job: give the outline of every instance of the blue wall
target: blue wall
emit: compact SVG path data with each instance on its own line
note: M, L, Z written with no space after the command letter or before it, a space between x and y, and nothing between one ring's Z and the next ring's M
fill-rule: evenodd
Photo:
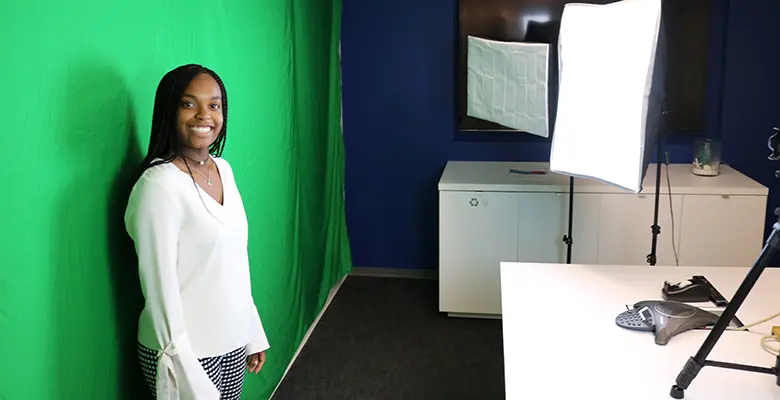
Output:
M768 151L766 147L769 130L774 126L780 127L780 0L729 0L724 76L721 86L722 96L721 131L726 160L742 172L770 188L766 234L777 219L771 214L780 203L780 190L773 190L780 187L780 180L773 178L774 171L780 168L780 163L767 161ZM776 257L773 265L780 265L780 260Z
M447 160L544 161L549 160L549 143L530 135L509 134L461 133L456 128L456 72L457 0L401 0L390 2L376 0L344 1L342 45L344 113L344 133L347 157L346 200L348 226L355 266L419 269L436 269L438 232L437 183ZM773 185L772 174L780 165L771 165L766 159L766 140L773 126L780 125L780 31L775 23L780 13L780 3L776 0L714 0L708 76L708 96L704 136L720 138L724 145L724 159L748 175L766 185ZM668 148L673 162L690 162L692 136L670 138ZM772 195L769 204L777 204L780 199Z

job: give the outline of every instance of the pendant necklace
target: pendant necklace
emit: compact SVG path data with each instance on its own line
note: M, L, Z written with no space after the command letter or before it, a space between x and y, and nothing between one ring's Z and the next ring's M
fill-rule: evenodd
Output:
M203 176L206 178L208 186L212 186L212 181L210 177L210 168L207 167L207 171L208 175L204 174L204 173L197 169L194 170ZM210 158L206 158L208 159L202 161L194 160L191 161L198 163L198 165L202 166L206 164Z

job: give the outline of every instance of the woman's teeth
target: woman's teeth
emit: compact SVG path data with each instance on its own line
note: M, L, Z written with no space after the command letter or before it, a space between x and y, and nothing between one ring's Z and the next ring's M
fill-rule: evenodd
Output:
M195 133L204 134L211 132L212 128L213 127L205 126L194 126L189 128L189 129Z

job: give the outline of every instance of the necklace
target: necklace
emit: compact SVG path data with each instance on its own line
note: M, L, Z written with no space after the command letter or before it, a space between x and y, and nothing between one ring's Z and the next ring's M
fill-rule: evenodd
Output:
M186 158L191 160L192 161L197 163L201 166L207 163L210 159L209 155L205 160L199 161L187 156L183 156Z
M207 174L205 174L199 170L197 169L193 169L201 175L206 178L208 186L212 186L212 181L210 177L210 167L209 169L207 165ZM198 165L202 166L206 164L210 159L211 158L207 158L207 159L202 161L194 160L188 157L186 157L194 162L198 163Z
M208 186L212 186L212 182L210 176L210 169L207 170L207 174L209 175L204 174L200 171L196 169L194 170L203 176L207 179L207 184Z

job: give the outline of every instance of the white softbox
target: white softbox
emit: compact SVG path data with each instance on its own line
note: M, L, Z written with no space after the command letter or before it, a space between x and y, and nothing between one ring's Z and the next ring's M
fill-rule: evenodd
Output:
M557 112L554 126L549 168L555 172L577 177L592 178L635 192L642 191L642 183L661 121L665 79L664 43L661 0L625 0L605 5L570 3L564 7L559 34L559 88Z

